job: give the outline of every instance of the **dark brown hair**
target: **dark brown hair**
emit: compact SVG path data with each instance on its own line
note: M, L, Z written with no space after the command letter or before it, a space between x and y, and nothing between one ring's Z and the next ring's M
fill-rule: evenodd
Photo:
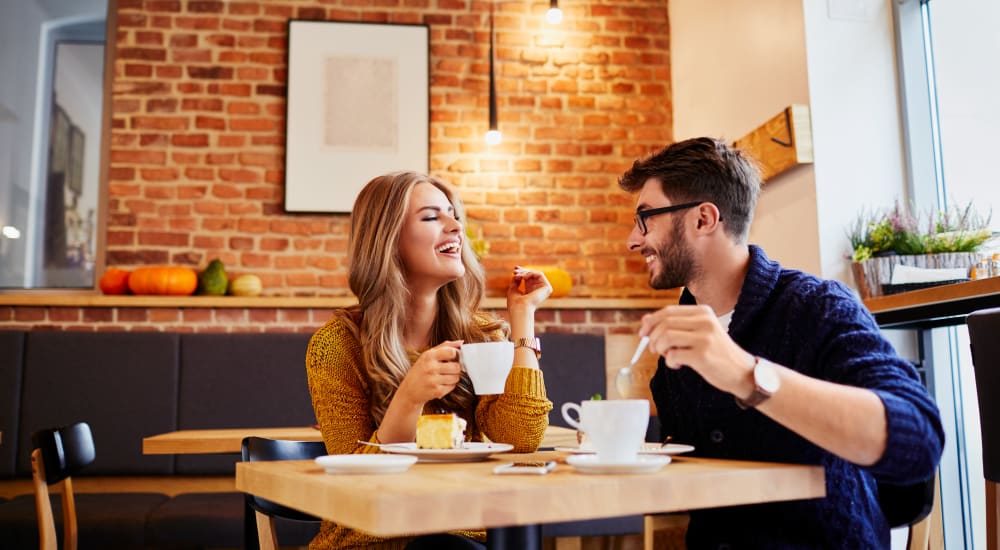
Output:
M755 162L748 154L717 139L701 137L675 143L649 156L635 161L631 169L624 173L619 180L620 188L631 193L638 192L649 178L657 178L661 183L664 194L675 204L697 201L711 202L718 207L724 228L728 234L742 241L746 239L761 184L760 172Z

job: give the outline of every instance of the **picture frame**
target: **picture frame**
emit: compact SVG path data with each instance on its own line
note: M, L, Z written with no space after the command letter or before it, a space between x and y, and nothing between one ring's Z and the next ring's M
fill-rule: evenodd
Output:
M428 25L292 20L289 24L287 117L285 167L285 212L306 212L349 213L359 192L368 181L381 174L400 170L429 171L429 29Z

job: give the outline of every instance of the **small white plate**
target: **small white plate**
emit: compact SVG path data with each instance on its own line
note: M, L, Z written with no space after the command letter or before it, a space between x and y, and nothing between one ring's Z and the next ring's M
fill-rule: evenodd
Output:
M384 444L380 446L381 450L387 453L410 455L417 457L420 462L467 462L484 460L492 454L508 452L513 449L513 445L502 443L464 442L462 448L456 449L422 449L417 447L416 443Z
M583 454L566 457L566 462L582 473L591 474L636 474L655 473L671 462L671 456L648 456L642 455L638 456L636 462L624 463L602 463L598 462L596 455Z
M694 451L695 447L690 445L670 443L663 447L658 443L646 443L639 452L640 455L675 455ZM577 454L592 454L596 451L591 447L571 447L566 446L562 447L554 447L554 450L560 452L567 452Z
M417 457L401 455L366 454L346 454L342 455L328 455L317 457L314 461L330 474L376 474L399 473L404 472L417 462Z

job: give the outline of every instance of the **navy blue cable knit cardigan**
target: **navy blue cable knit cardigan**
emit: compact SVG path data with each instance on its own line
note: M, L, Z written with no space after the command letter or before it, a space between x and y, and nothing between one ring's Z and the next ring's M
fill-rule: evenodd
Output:
M770 260L759 247L750 244L750 266L729 326L730 337L749 352L818 379L872 389L885 404L888 429L887 450L877 463L869 467L857 466L821 449L753 409L741 410L731 395L713 388L691 369L668 370L661 359L650 385L663 429L674 441L693 444L697 456L823 465L826 478L827 498L693 511L687 535L689 548L890 548L889 528L879 508L875 480L898 484L912 484L933 476L941 455L944 438L939 413L911 364L898 356L881 334L872 316L845 285L786 268ZM685 290L680 303L695 303L695 298Z

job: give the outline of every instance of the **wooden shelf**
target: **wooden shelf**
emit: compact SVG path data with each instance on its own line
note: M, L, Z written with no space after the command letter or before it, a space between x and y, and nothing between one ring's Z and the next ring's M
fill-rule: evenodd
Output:
M283 297L279 296L257 297L211 296L112 296L96 294L40 294L0 294L0 306L53 307L106 307L177 308L302 308L329 309L349 306L356 303L354 296L330 297ZM676 303L679 292L665 293L662 297L639 298L551 298L542 305L543 309L611 310L636 310L657 309L671 303ZM505 298L486 298L482 304L485 309L506 309Z
M734 145L750 152L760 164L763 180L767 181L787 170L798 165L813 162L812 136L809 107L805 105L793 104L760 126L736 141Z
M964 324L966 315L979 309L994 307L1000 307L1000 276L985 279L939 286L891 295L875 297L864 300L864 304L875 316L880 326L884 328L928 328Z

